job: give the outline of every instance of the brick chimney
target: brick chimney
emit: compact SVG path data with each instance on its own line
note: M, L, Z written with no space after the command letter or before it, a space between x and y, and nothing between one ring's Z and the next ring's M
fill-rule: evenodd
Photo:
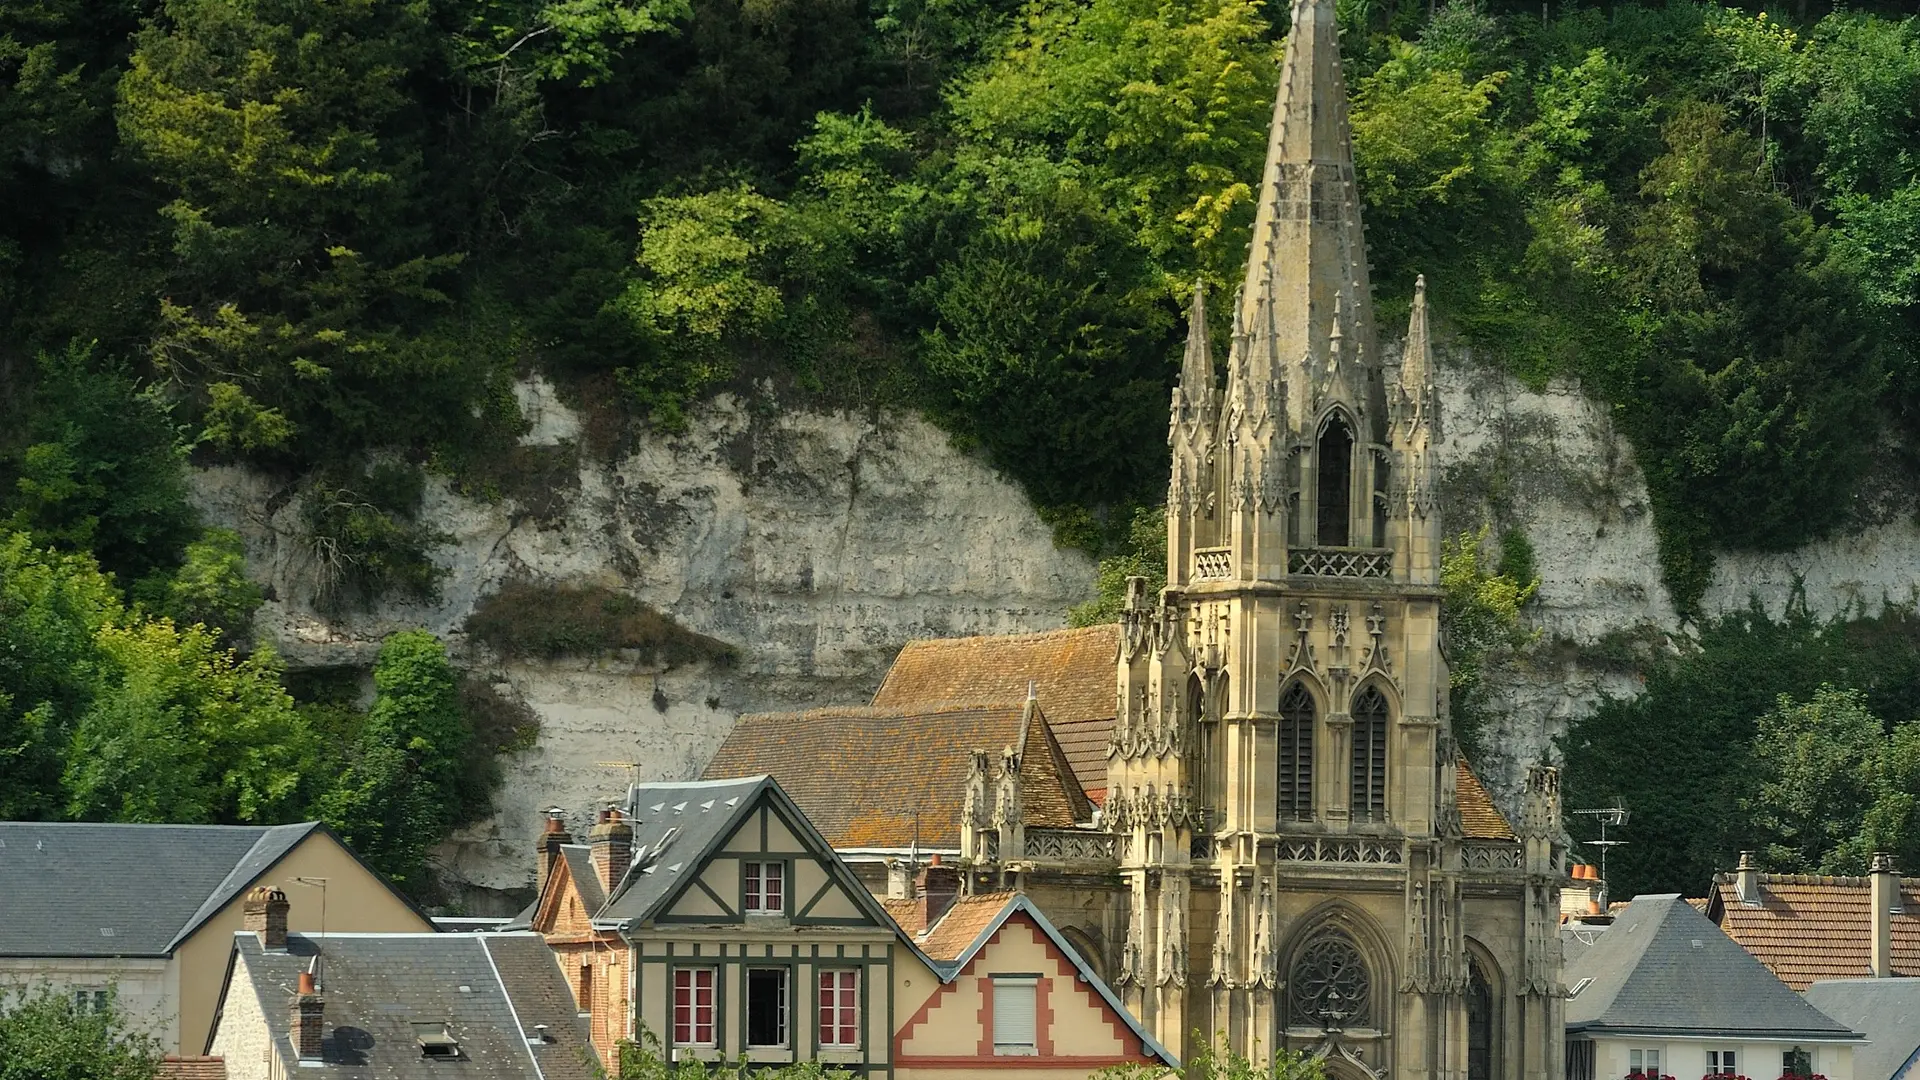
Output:
M1741 904L1749 906L1761 906L1763 902L1760 884L1760 871L1753 851L1741 851L1735 873L1736 895Z
M1871 946L1870 951L1871 974L1877 978L1887 978L1893 976L1891 921L1892 914L1902 909L1901 882L1889 853L1875 853L1872 858L1869 877Z
M310 971L299 974L298 991L290 1000L290 1037L300 1062L318 1062L322 1057L324 1000L316 990L314 976Z
M936 853L930 857L929 864L920 871L917 890L920 907L921 926L930 927L950 908L959 890L959 872L957 868L942 864L940 855Z
M548 878L561 856L561 846L573 844L573 837L566 831L563 811L557 806L547 811L536 850L536 896L543 892Z
M243 930L257 935L265 951L285 951L287 947L289 902L284 892L273 886L257 886L248 892L243 900Z
M617 808L599 811L597 820L589 835L589 843L591 859L605 891L610 895L618 885L632 862L633 830Z

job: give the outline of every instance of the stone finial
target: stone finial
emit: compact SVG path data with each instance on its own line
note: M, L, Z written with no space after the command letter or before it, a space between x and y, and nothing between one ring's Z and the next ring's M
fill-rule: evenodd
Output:
M1181 390L1190 408L1211 414L1215 389L1215 373L1205 300L1205 282L1196 280L1190 304L1188 318L1188 332L1182 368Z

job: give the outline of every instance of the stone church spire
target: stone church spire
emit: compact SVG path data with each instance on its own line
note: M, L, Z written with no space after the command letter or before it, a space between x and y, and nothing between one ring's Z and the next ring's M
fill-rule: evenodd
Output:
M1229 397L1258 398L1269 378L1284 385L1287 428L1309 430L1326 401L1341 400L1365 415L1363 426L1379 425L1373 371L1377 356L1365 251L1333 0L1294 0L1256 213L1249 262L1236 316L1247 332L1229 369L1255 385L1229 390Z

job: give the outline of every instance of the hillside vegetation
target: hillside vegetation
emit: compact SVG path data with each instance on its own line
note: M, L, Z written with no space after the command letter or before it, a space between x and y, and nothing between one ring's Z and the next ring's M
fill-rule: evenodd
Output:
M744 377L772 378L791 400L920 408L1022 482L1065 541L1108 555L1153 532L1133 525L1164 488L1164 412L1189 288L1231 289L1243 264L1287 4L1271 0L28 0L0 13L0 326L0 513L9 561L49 581L40 600L7 582L0 626L77 663L0 653L0 784L15 814L249 819L304 811L394 821L415 796L382 786L395 768L440 792L458 787L451 744L393 763L372 750L391 724L435 723L444 693L419 641L398 654L383 695L370 711L284 698L271 655L245 652L248 599L230 540L204 533L185 501L184 463L243 462L278 475L299 497L325 606L437 589L433 525L417 518L424 469L492 497L521 430L511 380L534 367L601 411L598 431L675 430L703 397ZM1496 0L1340 0L1356 150L1382 318L1390 334L1422 272L1439 318L1481 358L1535 384L1564 373L1610 404L1648 478L1669 591L1695 620L1715 547L1782 549L1843 528L1906 484L1920 416L1920 25L1897 2L1845 6ZM108 707L179 728L203 723L253 748L299 741L233 733L239 717L351 717L325 748L369 744L342 762L241 753L188 796L136 791L92 763ZM120 688L210 683L238 712L129 704Z

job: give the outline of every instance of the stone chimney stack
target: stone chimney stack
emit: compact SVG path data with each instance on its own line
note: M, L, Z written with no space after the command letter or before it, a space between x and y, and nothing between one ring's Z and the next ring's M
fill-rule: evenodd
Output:
M895 859L887 861L887 899L915 899L916 895L914 864L908 860Z
M298 991L292 998L290 1004L290 1035L300 1063L317 1062L322 1058L324 1000L316 990L314 975L310 972L302 972L299 976Z
M1761 906L1760 870L1753 851L1741 851L1736 871L1736 896L1742 904L1750 906Z
M1877 978L1887 978L1893 975L1892 952L1891 915L1902 909L1901 881L1890 854L1877 852L1872 859L1869 878L1871 947L1870 952L1871 974Z
M273 886L257 886L248 892L243 901L243 930L257 935L265 951L285 951L287 947L289 902L284 892Z
M632 862L633 830L619 809L608 809L600 812L596 823L589 834L590 855L603 889L609 896L621 881Z
M931 856L929 864L920 871L918 886L922 927L929 927L942 916L952 904L959 891L959 873L957 868L943 865L937 853Z
M563 811L557 806L547 811L536 850L536 896L543 892L547 881L554 867L561 857L561 846L573 844L573 836L566 830Z

